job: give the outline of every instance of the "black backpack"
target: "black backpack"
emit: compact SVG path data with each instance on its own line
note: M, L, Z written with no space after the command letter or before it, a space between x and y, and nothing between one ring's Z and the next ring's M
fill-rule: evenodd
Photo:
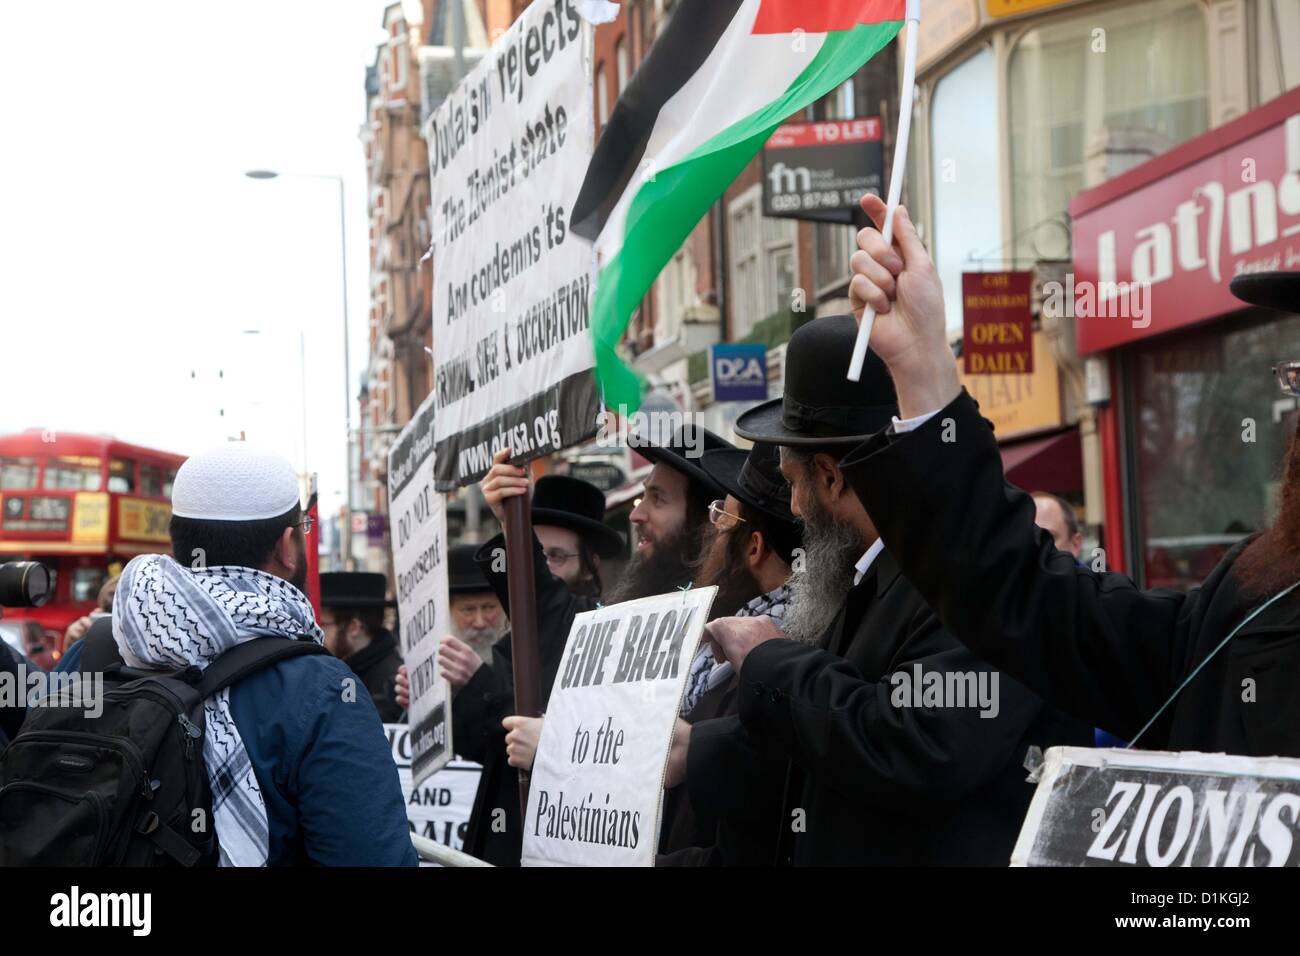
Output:
M176 672L141 671L126 667L117 651L108 618L94 623L86 636L80 670L84 674L103 672L102 712L95 719L86 716L83 702L71 700L77 706L43 705L30 708L22 727L0 758L0 865L187 866L216 864L218 858L210 791L202 757L203 699L274 663L299 654L328 653L319 643L272 637L252 639L226 651L204 669L192 666Z

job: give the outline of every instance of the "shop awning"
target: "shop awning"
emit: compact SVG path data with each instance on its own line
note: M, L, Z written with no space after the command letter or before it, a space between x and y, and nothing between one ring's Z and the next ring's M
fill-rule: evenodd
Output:
M1082 458L1078 428L1071 428L1054 435L1001 446L1001 451L1006 477L1009 482L1027 491L1047 491L1059 494L1077 493L1083 491Z

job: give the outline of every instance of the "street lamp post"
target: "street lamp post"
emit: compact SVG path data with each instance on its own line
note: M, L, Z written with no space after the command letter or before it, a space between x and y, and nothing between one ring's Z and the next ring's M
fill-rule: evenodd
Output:
M345 443L345 496L349 518L353 509L352 457L350 439L352 433L351 422L351 390L350 349L347 274L345 193L343 177L339 175L287 172L260 169L247 171L245 175L250 179L267 180L283 176L290 177L334 180L338 186L340 221L343 322L345 379L345 435L349 437Z

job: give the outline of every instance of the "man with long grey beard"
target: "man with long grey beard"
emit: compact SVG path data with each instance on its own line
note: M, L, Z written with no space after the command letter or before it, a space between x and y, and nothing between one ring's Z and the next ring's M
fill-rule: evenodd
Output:
M888 372L870 352L860 382L845 379L857 327L848 315L815 320L797 330L787 346L785 395L741 415L735 427L740 437L781 445L781 470L791 487L791 512L803 520L803 564L793 576L794 598L782 631L768 618L724 618L710 623L707 632L740 674L738 744L785 756L791 765L778 862L799 865L1006 865L1032 794L1023 765L1029 747L1089 743L1088 727L1067 723L1035 696L970 653L944 627L900 572L839 466L839 457L866 437L890 425L904 431Z

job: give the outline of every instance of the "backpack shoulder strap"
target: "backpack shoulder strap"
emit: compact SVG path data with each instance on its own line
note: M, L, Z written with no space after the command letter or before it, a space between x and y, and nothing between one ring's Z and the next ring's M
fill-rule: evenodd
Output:
M219 655L203 672L197 687L200 697L206 698L258 671L287 658L309 654L329 654L328 650L319 643L280 637L261 637L241 643Z
M95 620L82 640L83 646L78 668L83 672L105 672L115 665L123 666L124 662L117 647L112 631L112 616L105 616Z

